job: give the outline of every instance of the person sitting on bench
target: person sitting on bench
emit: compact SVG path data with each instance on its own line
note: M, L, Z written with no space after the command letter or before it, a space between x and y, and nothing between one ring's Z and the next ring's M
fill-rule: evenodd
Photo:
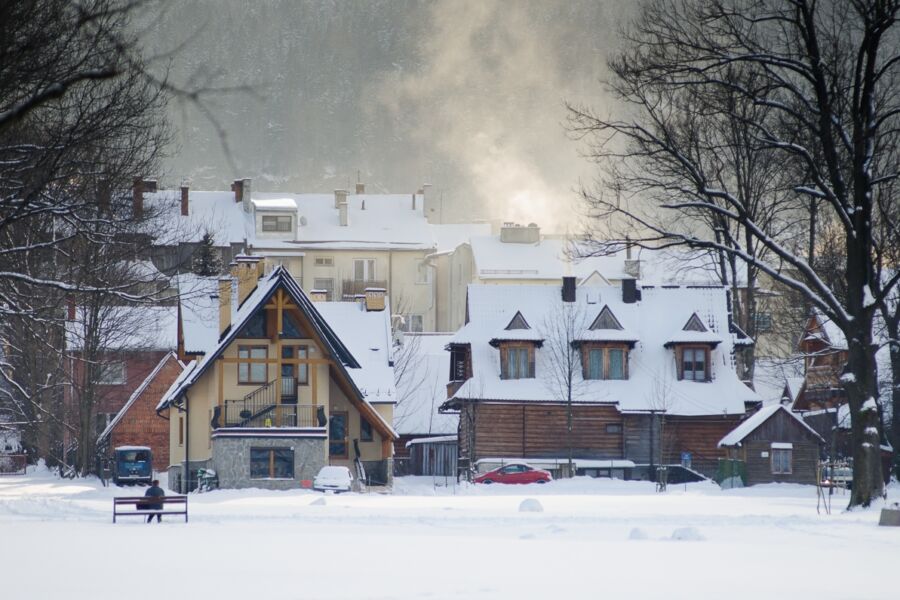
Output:
M147 497L159 498L165 496L165 492L159 485L159 480L153 480L151 486L146 490L145 495ZM163 510L163 503L147 503L142 506L147 510ZM156 515L151 514L147 516L147 523L151 522L154 516L156 516L158 524L161 520L161 514L159 513L154 514Z

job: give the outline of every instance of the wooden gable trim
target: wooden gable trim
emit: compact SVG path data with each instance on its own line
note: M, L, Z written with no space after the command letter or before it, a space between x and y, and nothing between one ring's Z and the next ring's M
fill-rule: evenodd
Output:
M610 330L622 330L624 329L620 322L611 310L607 304L601 310L590 326L588 330L599 330L603 329ZM611 327L604 325L612 325Z
M691 315L691 316L683 327L683 331L707 332L709 330L706 326L698 316L696 312Z

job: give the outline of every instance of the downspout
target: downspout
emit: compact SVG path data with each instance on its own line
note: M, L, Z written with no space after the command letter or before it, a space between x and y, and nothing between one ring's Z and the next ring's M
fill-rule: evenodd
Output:
M442 331L438 325L439 309L437 289L438 274L437 265L433 262L437 254L436 248L434 252L425 255L423 259L427 267L433 271L431 279L431 303L428 310L433 310L435 319L434 324L434 331Z
M389 249L388 255L389 257L388 284L388 294L390 298L394 299L392 287L393 283L392 250Z
M185 430L185 467L184 476L182 479L183 494L187 494L190 489L190 467L189 446L190 435L189 412L189 399L185 391L184 396Z

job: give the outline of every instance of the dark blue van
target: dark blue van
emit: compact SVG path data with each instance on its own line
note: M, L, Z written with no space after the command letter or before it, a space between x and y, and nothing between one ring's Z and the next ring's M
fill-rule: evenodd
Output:
M114 449L114 461L113 482L118 485L127 484L150 484L152 480L152 453L150 447L136 446L121 446Z

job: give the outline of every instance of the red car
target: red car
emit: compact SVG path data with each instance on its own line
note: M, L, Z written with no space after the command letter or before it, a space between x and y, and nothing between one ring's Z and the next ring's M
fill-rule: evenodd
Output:
M550 472L535 468L525 463L511 463L479 475L475 477L474 482L487 484L498 483L517 484L538 483L543 484L553 480Z

